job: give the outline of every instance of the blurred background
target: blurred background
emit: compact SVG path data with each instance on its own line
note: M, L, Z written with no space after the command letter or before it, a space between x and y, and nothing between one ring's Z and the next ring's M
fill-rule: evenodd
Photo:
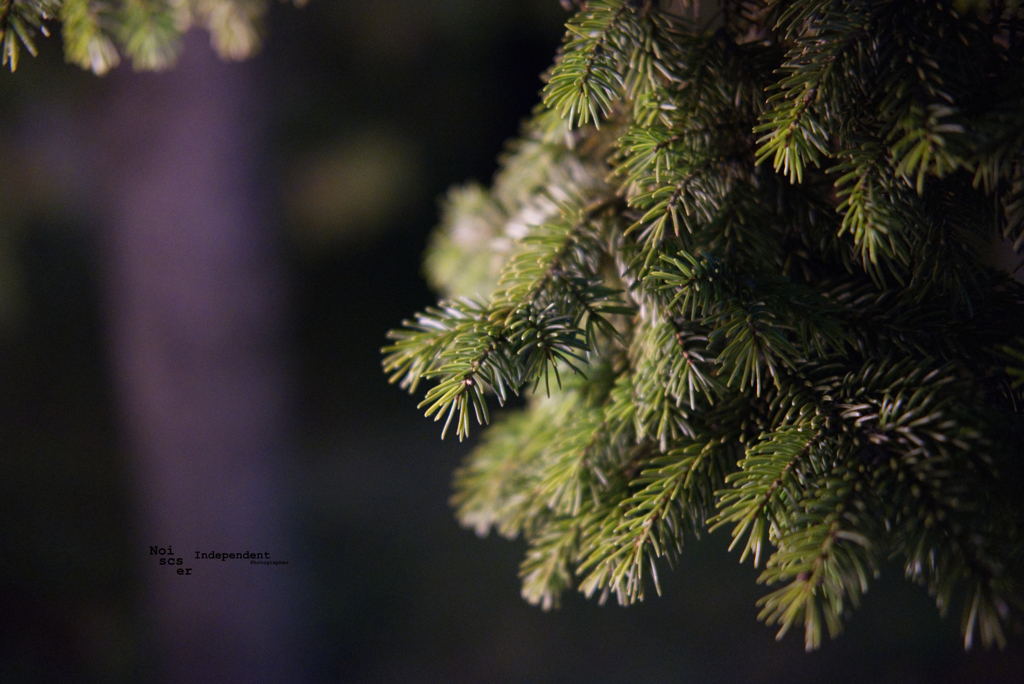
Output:
M179 66L165 74L133 74L125 66L100 79L63 63L57 39L42 40L41 54L0 77L0 682L264 681L449 683L872 682L1019 682L1024 666L1020 636L1003 652L961 651L957 610L941 621L924 589L903 582L898 566L887 567L840 638L807 655L797 633L776 644L773 631L756 622L757 571L728 554L723 533L689 546L674 572L662 574L663 596L625 610L567 595L563 609L546 614L520 600L516 571L524 546L459 529L447 504L451 473L473 444L447 440L379 370L385 332L433 300L420 275L420 259L446 187L472 179L488 182L502 147L538 99L539 76L554 56L566 15L556 0L312 0L304 10L274 6L261 54L239 65L217 61L202 34L189 34ZM178 555L267 544L288 567L203 566L189 585L157 566L148 547L174 544Z

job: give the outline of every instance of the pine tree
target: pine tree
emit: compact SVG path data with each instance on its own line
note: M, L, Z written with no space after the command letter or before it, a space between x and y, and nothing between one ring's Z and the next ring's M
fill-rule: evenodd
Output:
M524 599L550 609L568 588L627 604L642 599L687 539L727 527L741 561L764 567L760 618L783 634L800 625L809 651L842 629L842 622L890 559L933 595L941 613L961 601L965 644L1004 645L1024 606L1020 446L1024 437L1024 287L990 262L993 243L1024 249L1024 8L1015 0L732 0L661 3L650 0L586 0L577 6L535 112L506 153L490 190L473 184L451 190L427 257L427 276L445 298L392 333L383 364L392 381L413 393L430 380L421 408L463 439L474 423L489 423L492 404L523 398L494 421L455 476L454 506L463 525L529 542L520 570Z

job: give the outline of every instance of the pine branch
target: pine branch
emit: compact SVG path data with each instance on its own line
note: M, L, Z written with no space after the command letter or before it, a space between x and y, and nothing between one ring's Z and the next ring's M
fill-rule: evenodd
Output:
M590 518L585 514L579 514L571 518L561 518L550 521L533 540L520 567L519 574L522 581L522 598L534 605L540 605L543 610L559 607L561 594L573 585L572 565L580 542L581 528L588 524Z
M504 537L514 538L522 533L531 534L549 518L538 485L545 462L548 447L555 439L575 404L576 395L566 392L532 402L529 410L505 416L487 431L481 442L473 451L463 466L456 472L454 480L455 493L451 500L462 525L474 528L478 536L484 536L493 528Z
M49 35L44 22L56 16L60 9L60 0L0 0L0 51L2 51L2 65L9 65L12 72L16 70L19 56L19 44L34 57L37 53L33 37L37 31L45 36Z
M96 0L64 0L59 16L62 23L62 33L66 60L98 75L103 75L120 63L120 57L112 39L107 30L114 18L113 8L107 3Z
M862 266L878 284L884 282L883 266L899 281L905 280L904 271L909 266L911 255L908 233L911 229L894 208L894 204L903 202L900 189L888 183L892 175L888 162L888 151L877 142L865 141L840 154L840 162L828 171L839 176L835 182L838 197L841 201L836 210L843 216L839 234L850 233L859 249Z
M269 8L268 0L195 0L194 12L198 22L210 31L212 44L222 59L238 61L252 56L260 47L262 20Z
M612 0L596 0L590 3L567 24L565 45L544 89L543 100L545 106L558 112L560 117L573 125L582 126L592 122L597 126L600 120L611 114L615 102L620 99L624 82L616 63L616 33L619 25L632 10L626 2Z
M742 542L741 563L752 553L755 567L759 564L766 538L777 540L789 529L788 511L799 504L803 496L797 469L800 461L810 458L814 450L820 447L820 431L809 425L788 425L762 437L757 443L748 449L746 457L738 463L739 470L724 479L729 488L716 492L720 512L709 520L712 531L727 524L733 524L731 550Z
M167 0L124 0L118 20L118 36L127 57L131 59L133 68L137 70L162 70L170 67L176 59L180 49L180 34L175 24L175 11Z
M819 478L808 489L790 530L778 539L778 550L772 555L757 582L770 585L787 581L786 585L757 601L762 610L758 616L768 624L780 625L777 638L781 639L795 623L803 622L806 650L811 651L821 646L822 618L830 636L834 637L842 631L842 620L847 602L857 607L861 595L868 590L868 575L877 575L874 544L865 533L866 524L870 529L870 519L865 513L866 505L857 497L861 486L856 471L839 467Z
M653 11L654 1L592 0L567 24L567 34L559 58L548 76L548 81L543 91L543 104L573 126L596 125L613 114L618 102L642 100L649 91L677 79L672 69L677 62L674 47L680 33L676 19L669 14Z
M837 3L820 2L816 3L794 3L794 8L803 5L804 17L788 13L780 21L799 33L782 66L784 77L771 87L778 91L767 99L770 108L761 116L762 122L752 130L761 135L755 161L759 164L771 157L774 169L788 175L791 183L802 183L804 170L809 164L818 165L821 158L830 155L830 130L836 122L829 115L840 119L837 103L826 103L824 93L836 92L835 80L860 71L846 56L856 58L867 20L865 13L857 8L840 12ZM813 23L806 20L812 12L821 16Z
M584 541L584 559L576 572L584 576L579 590L588 596L600 591L603 597L614 591L621 606L644 599L644 574L648 566L657 592L661 593L655 560L660 557L673 558L681 548L685 531L699 529L711 502L707 494L722 481L729 451L721 441L707 443L695 443L645 461L639 477L629 484L635 492L597 524L591 525L589 537Z

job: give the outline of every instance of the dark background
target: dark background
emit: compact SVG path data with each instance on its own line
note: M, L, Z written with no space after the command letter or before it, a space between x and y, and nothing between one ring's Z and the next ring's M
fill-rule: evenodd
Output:
M1018 682L1024 669L1019 635L1004 652L962 652L958 606L942 621L924 590L902 581L900 567L887 566L840 638L807 655L797 632L780 643L756 619L757 571L726 552L727 536L720 533L689 546L675 571L662 574L663 596L624 610L568 595L561 610L546 614L520 601L516 572L524 545L460 530L447 505L451 473L472 445L440 440L438 426L422 418L416 399L387 384L378 364L386 330L433 301L420 275L420 259L443 192L453 183L491 178L499 151L538 99L539 75L551 61L566 17L555 0L455 0L368 2L314 0L304 10L274 6L263 51L243 67L256 74L255 114L266 122L255 154L267 187L278 261L284 269L289 474L282 486L289 499L294 572L303 591L301 621L306 667L313 682ZM91 136L111 90L131 78L126 67L102 80L62 63L57 39L49 39L37 59L23 59L17 73L0 76L0 682L146 682L158 679L149 625L160 618L141 609L146 541L138 538L129 441L123 437L105 308L102 199L82 176L93 150Z

